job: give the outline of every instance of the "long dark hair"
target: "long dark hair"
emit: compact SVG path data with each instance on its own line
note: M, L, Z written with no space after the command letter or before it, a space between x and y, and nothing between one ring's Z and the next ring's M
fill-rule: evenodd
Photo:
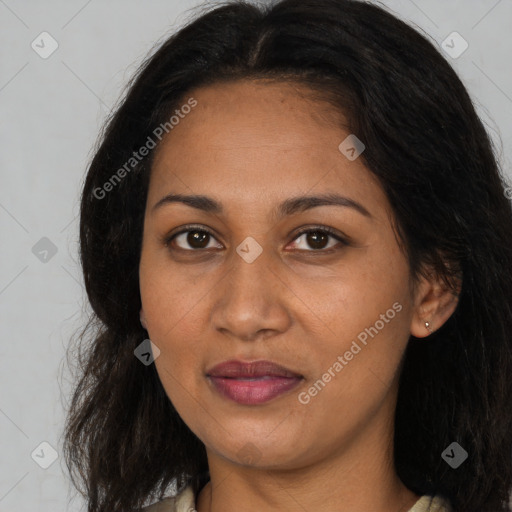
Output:
M441 494L450 500L455 512L505 511L512 482L511 454L512 446L512 271L512 209L504 191L506 184L490 139L461 80L430 40L377 5L353 0L282 0L263 7L237 0L212 7L169 38L141 66L115 112L107 122L86 176L81 200L80 253L87 294L94 313L79 337L80 376L71 402L65 430L65 458L74 483L88 499L88 512L117 512L134 510L166 494L173 483L180 489L190 481L197 490L208 469L205 446L181 420L161 385L155 366L140 364L133 351L148 335L139 323L140 298L138 274L144 212L153 152L129 166L125 165L150 138L156 143L155 130L189 99L191 89L228 80L264 78L305 84L349 118L350 130L367 146L360 158L379 180L393 208L401 242L414 277L433 271L455 290L456 277L462 278L458 307L446 323L429 338L409 340L402 369L396 414L394 449L396 472L407 487L419 494ZM440 455L454 441L466 450L469 458L455 470Z

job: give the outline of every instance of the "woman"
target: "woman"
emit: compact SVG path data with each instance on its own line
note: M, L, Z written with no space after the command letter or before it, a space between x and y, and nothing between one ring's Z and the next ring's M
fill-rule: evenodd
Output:
M93 330L66 426L66 458L70 471L82 479L89 512L135 510L156 501L147 511L315 510L356 512L505 511L511 483L512 416L508 401L511 391L512 210L489 138L461 81L435 47L420 34L378 6L350 0L283 0L265 8L234 1L210 10L168 39L143 65L120 106L109 122L86 176L81 205L80 240L85 284L94 315L85 333Z

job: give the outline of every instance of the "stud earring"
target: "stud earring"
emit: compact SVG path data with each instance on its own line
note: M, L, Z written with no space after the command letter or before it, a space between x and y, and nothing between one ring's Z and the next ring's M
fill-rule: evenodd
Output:
M425 326L431 335L433 332L433 330L431 326L431 323L427 321L425 321Z

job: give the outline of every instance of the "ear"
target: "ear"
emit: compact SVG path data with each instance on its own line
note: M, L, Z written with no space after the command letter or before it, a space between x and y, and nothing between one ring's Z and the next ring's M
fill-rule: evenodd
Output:
M147 326L146 319L143 309L144 308L141 308L140 313L140 321L142 326L147 330Z
M415 305L410 330L412 335L416 337L421 338L428 336L441 327L449 318L455 310L457 305L461 287L461 279L460 274L456 279L456 289L454 290L448 288L441 278L436 276L432 273L428 278L421 275L420 283L416 287L414 301ZM429 327L425 326L428 321Z

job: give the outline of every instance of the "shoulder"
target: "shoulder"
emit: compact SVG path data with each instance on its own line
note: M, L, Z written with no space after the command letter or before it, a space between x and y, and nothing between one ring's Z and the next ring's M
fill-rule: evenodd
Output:
M174 496L171 498L167 498L142 508L142 512L176 512L175 500Z
M141 512L195 512L195 506L194 495L191 484L189 484L178 494L176 496L167 498L143 508Z
M191 485L187 485L180 493L173 497L166 498L149 506L143 508L141 512L195 512L195 501L193 491ZM449 502L440 496L434 496L424 495L418 500L408 512L453 512Z
M452 512L452 509L448 501L438 495L434 496L425 495L420 498L408 512Z

